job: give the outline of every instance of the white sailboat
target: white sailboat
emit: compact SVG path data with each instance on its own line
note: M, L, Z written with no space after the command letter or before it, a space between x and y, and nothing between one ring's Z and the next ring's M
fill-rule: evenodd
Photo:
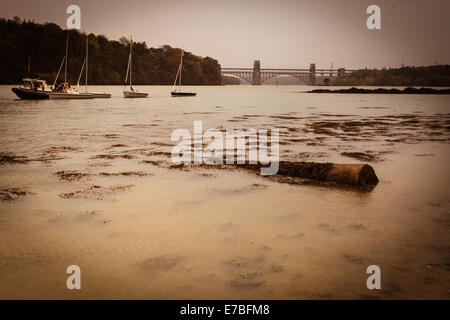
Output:
M79 90L79 87L81 78L84 68L85 67L86 67L85 78L85 93L88 94L93 95L94 98L111 98L111 94L107 93L89 92L88 91L88 35L86 35L86 56L83 63L80 73L77 83L77 90Z
M173 87L173 92L172 90L171 94L173 97L184 96L195 96L196 94L197 93L191 92L183 92L181 89L181 82L182 68L182 64L183 60L184 52L182 49L181 52L180 62L176 76ZM178 89L177 86L177 79L178 81Z
M63 60L63 64L65 61L65 69L64 82L59 84L58 87L55 87L56 82L59 76L59 73L61 69L62 63L54 83L54 88L51 92L48 93L48 98L51 99L93 99L94 97L93 95L86 93L80 93L67 82L67 65L68 57L67 59L68 51L68 38L69 34L67 31L66 46L66 51L65 56Z
M137 92L132 86L132 51L133 41L131 36L130 41L130 50L127 69L125 81L125 84L123 92L125 98L144 98L148 96L148 93ZM129 75L129 90L126 89L128 77Z

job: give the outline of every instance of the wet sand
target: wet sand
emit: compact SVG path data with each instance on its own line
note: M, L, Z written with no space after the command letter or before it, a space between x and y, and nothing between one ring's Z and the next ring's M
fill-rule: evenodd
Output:
M80 299L127 298L150 299L369 299L428 298L447 299L450 295L450 251L449 180L450 96L298 94L305 87L199 87L197 98L173 99L168 96L169 87L148 87L152 98L136 101L124 101L118 86L111 100L77 101L18 101L4 85L0 90L0 298ZM203 120L203 129L214 128L224 131L229 128L280 128L280 160L371 164L380 181L372 191L290 183L286 180L266 178L243 170L215 168L210 166L174 166L170 159L171 148L170 133L177 128L193 129L193 120ZM78 264L82 272L82 291L66 290L66 266ZM382 290L367 290L365 269L372 264L380 265L382 273Z

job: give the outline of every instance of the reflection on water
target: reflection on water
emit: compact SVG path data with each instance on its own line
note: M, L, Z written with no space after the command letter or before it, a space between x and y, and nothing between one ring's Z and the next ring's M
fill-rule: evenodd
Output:
M449 154L450 96L384 95L327 95L299 93L310 87L279 86L197 87L198 97L179 99L169 97L170 87L149 87L150 99L122 99L120 87L97 89L113 92L113 99L83 101L16 101L8 86L0 89L0 298L238 298L300 299L333 298L448 298L450 286L449 231ZM281 183L245 172L199 168L172 168L169 157L171 149L170 133L177 128L193 130L193 120L203 120L203 128L280 128L281 160L354 163L369 162L374 168L381 182L372 192ZM66 266L78 264L82 271L82 290L75 292L66 289ZM372 264L380 265L382 274L382 291L371 291L366 288L366 267Z

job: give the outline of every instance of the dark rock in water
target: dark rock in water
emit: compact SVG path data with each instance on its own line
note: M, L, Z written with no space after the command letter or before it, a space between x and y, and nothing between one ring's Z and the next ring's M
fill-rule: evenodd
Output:
M389 89L382 88L370 89L366 89L353 87L349 89L338 89L334 90L328 89L316 89L306 92L309 93L348 93L353 94L351 93L358 94L450 94L450 89L439 89L425 88L423 87L419 89L418 88L408 87L402 90L396 89L395 88Z
M374 155L368 153L358 152L342 152L341 155L348 157L357 159L363 161L368 161L368 162L377 160L377 157Z

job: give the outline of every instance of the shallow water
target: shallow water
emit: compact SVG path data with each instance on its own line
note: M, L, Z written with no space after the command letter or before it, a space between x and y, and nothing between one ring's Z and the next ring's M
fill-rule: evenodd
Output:
M189 88L199 93L196 97L170 98L170 87L138 87L140 91L151 93L149 99L122 99L121 87L93 87L92 90L112 92L112 99L60 101L17 101L9 86L0 86L0 196L0 298L45 298L240 299L263 299L370 298L376 299L421 298L449 299L450 293L450 196L449 148L450 97L442 95L347 95L302 93L312 87L300 86L238 86ZM204 128L280 128L280 160L352 163L369 162L381 182L370 192L322 186L292 185L241 171L207 169L191 167L180 169L170 167L171 131L183 127L193 133L193 120L202 120ZM82 290L66 290L66 267L73 264L80 266L82 274ZM382 290L368 290L366 268L373 264L380 266L382 274Z

